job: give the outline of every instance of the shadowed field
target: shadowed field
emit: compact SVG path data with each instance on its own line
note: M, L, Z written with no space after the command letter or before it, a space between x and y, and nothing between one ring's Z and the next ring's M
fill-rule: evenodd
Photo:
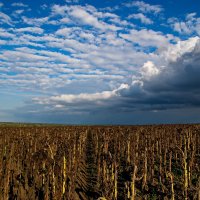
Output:
M19 199L33 200L38 199L53 200L95 200L102 197L108 200L165 199L186 199L196 200L200 199L200 125L170 125L148 126L62 126L34 125L12 124L14 125L0 124L0 199L4 200Z

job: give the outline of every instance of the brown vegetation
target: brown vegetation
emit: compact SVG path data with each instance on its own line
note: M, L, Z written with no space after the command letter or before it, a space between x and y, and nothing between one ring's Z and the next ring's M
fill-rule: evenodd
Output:
M104 199L108 200L165 199L182 199L200 199L200 125L177 125L143 126L80 126L32 126L18 125L14 126L0 125L0 199L4 200L19 199L33 200L37 199L54 200L69 200Z

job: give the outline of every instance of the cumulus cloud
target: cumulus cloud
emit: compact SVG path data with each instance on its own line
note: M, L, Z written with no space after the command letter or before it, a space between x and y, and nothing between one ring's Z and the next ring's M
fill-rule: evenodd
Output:
M141 73L142 77L143 77L147 80L151 79L152 77L158 75L160 72L160 70L156 67L154 63L150 61L148 61L145 63L144 64L141 69Z
M133 19L131 18L135 19L139 19L142 23L147 24L153 24L153 22L150 18L146 17L143 13L138 13L136 14L132 14L128 16L128 19Z
M198 44L199 38L197 35L196 37L192 37L186 40L180 41L178 41L176 45L172 45L168 46L167 50L162 53L163 56L165 60L173 62L180 58L181 57L185 54L189 52L192 52L196 46L197 42Z
M185 107L194 107L198 105L200 101L199 90L199 86L200 82L198 76L200 69L199 63L200 55L200 38L195 38L180 42L169 49L173 50L174 48L174 52L178 52L177 50L180 46L184 47L185 51L181 54L177 55L176 59L169 59L164 65L160 66L156 66L156 63L148 62L144 64L140 71L140 77L133 77L133 81L131 85L129 90L123 93L128 98L131 103L126 105L130 107L132 102L136 109L138 105L142 109L165 109Z

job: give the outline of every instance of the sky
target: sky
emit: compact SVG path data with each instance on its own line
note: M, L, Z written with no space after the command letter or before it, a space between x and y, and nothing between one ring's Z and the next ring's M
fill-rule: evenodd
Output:
M134 1L129 0L22 0L0 0L0 121L19 122L81 124L147 124L180 123L200 123L200 1L178 0L163 1L159 0Z

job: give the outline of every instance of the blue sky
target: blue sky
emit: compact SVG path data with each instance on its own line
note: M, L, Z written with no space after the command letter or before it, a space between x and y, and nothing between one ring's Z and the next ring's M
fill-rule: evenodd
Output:
M0 121L29 122L65 123L76 124L136 124L159 123L195 123L200 121L200 82L199 78L200 72L200 1L192 2L187 0L179 1L143 1L99 0L95 1L73 0L54 1L50 0L34 0L10 1L2 0L0 4Z

